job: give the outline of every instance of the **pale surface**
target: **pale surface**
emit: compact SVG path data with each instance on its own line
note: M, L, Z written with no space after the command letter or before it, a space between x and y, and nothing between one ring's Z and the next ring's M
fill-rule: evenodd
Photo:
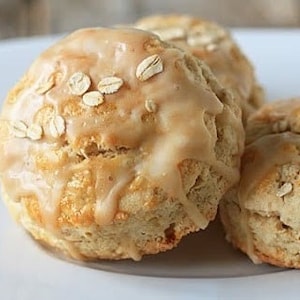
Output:
M54 258L41 250L10 219L2 203L0 203L0 282L1 296L5 299L67 299L98 299L103 296L106 300L119 298L136 300L141 298L146 299L267 299L272 296L272 300L285 298L296 299L300 290L299 285L300 275L299 271L284 271L264 265L253 266L246 257L230 248L222 238L222 233L217 224L211 226L208 232L192 235L185 240L177 250L160 255L147 258L140 263L127 262L111 263L106 262L99 266L116 272L166 276L170 275L182 278L132 276L109 272L105 272L68 263ZM298 70L293 66L300 65L300 57L296 54L300 52L299 31L239 31L234 32L242 47L256 65L259 77L266 88L269 99L295 96L299 94ZM53 38L40 39L0 43L0 60L2 84L0 94L1 99L38 53L52 42ZM21 51L23 59L18 61L16 58ZM289 50L293 44L293 53Z

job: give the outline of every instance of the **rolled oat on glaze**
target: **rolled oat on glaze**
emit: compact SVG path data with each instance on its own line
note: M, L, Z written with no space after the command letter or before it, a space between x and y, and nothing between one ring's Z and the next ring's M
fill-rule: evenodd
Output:
M104 102L104 98L103 94L98 91L90 91L92 92L85 93L82 98L83 103L88 106L95 107L93 106L97 106L103 103Z
M27 129L28 127L24 122L20 121L15 121L13 122L12 123L12 129L14 136L19 138L23 138L27 137Z
M73 95L83 95L89 88L91 84L91 80L90 80L89 76L82 72L77 72L73 74L72 75L69 80L68 83L70 90Z
M148 57L141 61L137 67L136 72L136 77L141 81L145 81L157 74L163 71L163 64L161 58L156 54L155 54Z
M111 77L106 77L100 80L100 81L97 86L99 91L103 94L111 94L116 92L120 89L123 84L123 80L121 78L114 76L109 76Z
M65 130L65 123L64 118L58 115L52 118L49 123L49 128L51 135L55 138L59 137L64 134Z

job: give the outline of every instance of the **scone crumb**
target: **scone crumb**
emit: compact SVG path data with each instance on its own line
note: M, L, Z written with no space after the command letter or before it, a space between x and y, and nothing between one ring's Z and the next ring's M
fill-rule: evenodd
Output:
M159 55L155 54L146 58L137 66L136 73L136 77L141 81L145 81L157 74L162 72L163 70L163 64L161 59Z
M98 91L92 91L83 95L83 99L82 99L84 104L92 107L97 106L103 103L104 101L104 99L103 94Z
M283 184L278 190L276 194L276 196L281 197L282 197L288 194L293 190L293 186L292 183L287 182Z
M64 134L65 130L65 121L63 117L58 115L56 116L50 120L49 125L49 130L51 135L55 138L57 138Z
M41 139L43 132L43 130L41 126L37 124L31 124L27 129L27 134L26 134L28 138L30 138L32 140L37 140Z
M123 80L121 78L114 76L109 76L111 77L106 77L99 81L98 86L97 86L99 91L103 94L111 94L116 92L120 89L123 84Z
M117 212L115 216L115 220L120 220L124 221L128 219L129 216L128 213L120 211L118 212Z
M157 111L157 104L152 101L154 100L148 99L145 102L145 107L148 112L153 113Z
M82 72L76 72L70 77L68 83L70 90L73 95L77 95L80 96L84 94L89 88L91 84L91 80L90 77Z
M13 121L12 127L13 133L15 137L20 138L25 138L27 135L27 125L22 121L15 121L14 123Z

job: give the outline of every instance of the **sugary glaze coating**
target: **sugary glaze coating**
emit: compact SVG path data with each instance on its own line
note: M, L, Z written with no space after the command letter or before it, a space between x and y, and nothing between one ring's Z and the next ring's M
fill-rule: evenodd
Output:
M76 31L47 50L36 60L24 76L8 95L1 113L0 151L1 155L0 170L3 193L7 205L14 217L40 242L77 259L113 259L130 258L138 260L145 254L152 254L173 248L183 236L190 232L205 228L215 216L219 200L229 187L238 180L238 167L244 141L240 110L226 90L220 86L205 64L183 51L167 44L151 33L133 29L112 29L96 28Z
M221 202L220 207L221 216L227 235L228 240L248 255L255 263L265 262L280 266L298 268L300 267L300 183L300 99L292 99L268 104L255 113L249 120L247 130L247 144L242 160L242 170L240 184L230 191Z
M248 117L259 107L264 103L264 96L261 87L257 84L253 68L250 62L242 52L228 31L215 23L195 18L185 15L158 15L144 18L140 20L136 23L137 28L151 31L159 35L161 39L172 43L188 51L208 64L214 74L226 88L229 88L240 103L243 111L244 124Z

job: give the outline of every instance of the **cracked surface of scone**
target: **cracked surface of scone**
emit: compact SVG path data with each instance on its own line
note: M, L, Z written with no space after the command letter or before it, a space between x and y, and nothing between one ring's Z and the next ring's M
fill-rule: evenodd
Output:
M221 218L229 241L248 255L255 263L264 262L284 267L300 268L300 99L292 99L290 100L274 102L264 106L253 115L248 122L245 152L242 159L242 166L241 179L239 185L228 192L220 204Z
M225 87L229 88L242 106L244 123L251 114L264 103L264 94L262 89L257 83L252 65L243 53L228 31L216 23L185 15L157 15L144 18L140 20L136 23L136 27L154 32L164 40L172 43L190 52L207 63L215 75Z
M1 183L5 202L12 214L36 240L76 259L117 259L130 258L138 260L145 254L153 254L173 248L185 234L204 228L214 219L219 201L228 188L238 180L240 155L243 149L244 137L240 108L225 89L221 87L205 64L183 51L161 41L157 36L143 30L91 28L77 31L58 42L39 56L24 76L10 92L4 104L1 115L0 161Z

